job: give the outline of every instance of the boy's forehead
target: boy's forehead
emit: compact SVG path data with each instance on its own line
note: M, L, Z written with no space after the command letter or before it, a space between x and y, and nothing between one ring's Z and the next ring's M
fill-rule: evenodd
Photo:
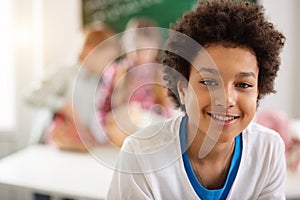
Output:
M200 50L196 55L191 64L192 68L196 71L198 71L202 68L210 68L216 70L218 70L218 68L213 60L206 50Z

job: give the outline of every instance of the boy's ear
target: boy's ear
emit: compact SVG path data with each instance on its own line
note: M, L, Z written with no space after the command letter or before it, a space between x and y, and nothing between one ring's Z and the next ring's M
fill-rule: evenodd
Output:
M177 84L177 89L179 94L180 102L183 106L185 103L185 97L187 84L182 81L179 81Z

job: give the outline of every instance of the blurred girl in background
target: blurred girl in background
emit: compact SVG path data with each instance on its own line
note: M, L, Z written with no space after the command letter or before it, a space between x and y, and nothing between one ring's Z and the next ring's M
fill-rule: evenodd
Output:
M100 99L100 120L109 139L117 146L121 146L125 138L136 130L149 124L154 121L164 119L170 117L171 104L167 97L167 91L163 85L162 71L157 62L159 54L159 48L161 40L161 34L154 28L156 25L152 20L145 18L133 18L128 23L125 31L121 39L123 48L125 55L119 62L115 63L107 69L102 78L102 84L100 88L102 96Z
M45 107L51 110L53 114L53 120L51 124L47 129L43 137L45 141L55 144L61 149L79 151L85 151L87 146L91 146L98 143L106 143L106 138L100 130L98 122L95 116L95 106L93 99L96 97L95 90L99 82L99 78L106 65L119 53L119 49L117 41L111 40L100 45L103 41L114 35L114 31L102 23L98 23L87 27L84 31L84 39L81 50L78 57L78 62L74 65L60 68L55 72L30 89L26 99L29 103L35 106ZM72 97L74 101L74 107L72 107ZM77 88L74 89L75 83Z

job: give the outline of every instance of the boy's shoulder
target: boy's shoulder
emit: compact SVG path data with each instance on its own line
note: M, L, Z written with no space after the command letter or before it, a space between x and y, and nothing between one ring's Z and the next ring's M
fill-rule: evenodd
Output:
M279 146L284 145L283 139L282 138L279 133L273 130L263 126L255 122L251 122L248 126L243 132L243 140L249 143L250 144L256 144L255 146L259 145L260 144L263 146L267 147L268 146Z
M137 172L152 172L162 168L166 167L175 162L181 157L181 152L179 136L179 131L182 115L174 118L149 126L140 130L126 138L124 142L121 150L122 158L125 162L122 166L125 170L134 170Z
M178 115L178 116L168 119L162 121L146 127L139 130L133 134L126 138L126 139L123 146L130 145L136 151L141 152L156 151L169 145L174 142L178 142L177 141L179 137L179 130L181 121L183 116L182 115Z

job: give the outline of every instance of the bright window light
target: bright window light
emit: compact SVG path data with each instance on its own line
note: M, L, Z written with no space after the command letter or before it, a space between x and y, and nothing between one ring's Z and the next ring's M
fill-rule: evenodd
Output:
M0 77L0 90L1 94L0 101L0 131L9 130L14 129L16 124L15 107L15 95L14 74L13 51L13 10L12 12L13 4L12 6L13 1L3 1L0 7L0 11L1 15L0 20L1 33L0 40L0 70L1 68Z

